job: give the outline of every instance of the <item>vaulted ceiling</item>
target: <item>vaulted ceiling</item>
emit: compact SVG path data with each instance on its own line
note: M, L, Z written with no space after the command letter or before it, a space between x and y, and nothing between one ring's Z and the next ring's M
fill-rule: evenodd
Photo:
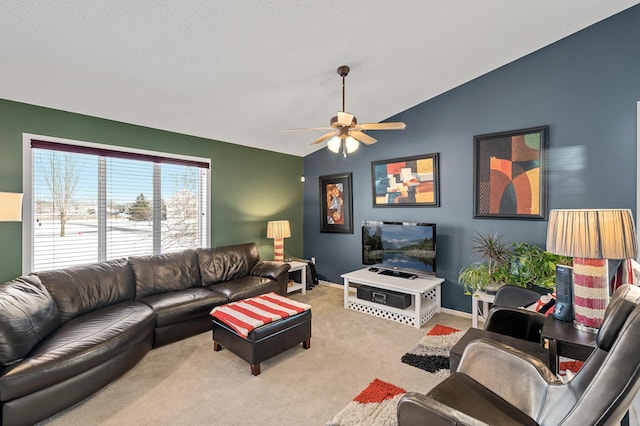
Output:
M0 98L17 101L300 156L307 155L324 146L308 144L324 131L284 132L286 128L327 126L331 117L342 108L341 81L335 70L344 63L352 68L346 82L346 110L357 115L359 122L378 122L539 49L640 2L627 0L547 0L525 1L501 0L410 0L402 1L380 0L94 0L85 2L74 0L3 0L0 5ZM382 132L370 133L379 140L385 139Z

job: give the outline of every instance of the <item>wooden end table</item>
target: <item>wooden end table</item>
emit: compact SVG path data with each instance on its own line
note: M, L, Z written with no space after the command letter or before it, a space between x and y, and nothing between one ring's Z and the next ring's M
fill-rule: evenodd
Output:
M287 293L291 293L300 289L302 294L306 294L306 273L307 263L298 261L291 261L284 262L290 265L289 273L296 271L300 271L301 275L300 282L294 282L293 286L288 286Z
M548 341L549 349L549 366L552 372L558 375L560 356L578 360L585 361L596 347L596 334L589 333L578 329L574 327L572 322L567 322L556 319L553 315L546 316L541 335L542 339Z

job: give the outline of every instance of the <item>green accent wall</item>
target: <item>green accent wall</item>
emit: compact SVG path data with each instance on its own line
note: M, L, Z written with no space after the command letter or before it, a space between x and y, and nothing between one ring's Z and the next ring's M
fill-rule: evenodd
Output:
M175 133L0 99L0 192L22 192L22 163L23 133L28 133L112 145L202 157L211 159L211 246L218 246L256 241L263 260L273 259L273 241L266 238L266 224L268 220L289 220L292 228L292 237L285 240L285 254L302 257L302 190L303 158L202 138ZM21 275L22 251L22 223L0 222L0 283Z

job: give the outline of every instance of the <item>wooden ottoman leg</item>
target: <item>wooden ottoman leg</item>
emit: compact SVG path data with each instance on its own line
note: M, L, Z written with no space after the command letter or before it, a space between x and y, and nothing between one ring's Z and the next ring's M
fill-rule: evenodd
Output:
M305 349L309 349L310 347L310 338L306 339L303 343L302 341L303 347Z
M252 375L256 376L260 374L260 363L252 365L251 366L251 371Z
M213 342L214 346L214 351L219 351L223 348L222 347L219 343L214 340Z

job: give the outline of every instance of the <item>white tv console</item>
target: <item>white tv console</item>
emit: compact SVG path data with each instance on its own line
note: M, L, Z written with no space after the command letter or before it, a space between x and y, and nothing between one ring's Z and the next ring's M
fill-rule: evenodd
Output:
M421 276L411 279L385 275L370 271L368 267L341 275L344 280L344 309L351 309L371 315L420 328L437 312L440 312L441 304L441 291L440 286L444 279L433 276ZM411 305L405 309L401 309L357 298L354 292L355 288L350 285L364 285L376 288L395 291L411 295Z

